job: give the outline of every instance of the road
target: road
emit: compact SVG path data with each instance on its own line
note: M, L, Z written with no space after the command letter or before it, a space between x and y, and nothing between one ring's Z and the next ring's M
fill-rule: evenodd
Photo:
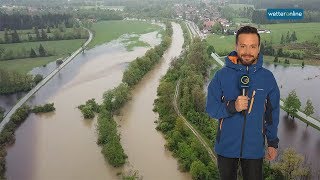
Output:
M76 51L72 53L72 55L67 58L59 67L54 70L40 82L32 89L21 99L18 101L6 115L3 120L0 124L0 132L2 131L6 123L7 124L10 120L11 116L15 113L15 111L19 108L33 95L44 85L53 77L64 67L71 61L90 43L93 38L93 36L92 32L88 29L84 28L89 32L89 37L85 44Z

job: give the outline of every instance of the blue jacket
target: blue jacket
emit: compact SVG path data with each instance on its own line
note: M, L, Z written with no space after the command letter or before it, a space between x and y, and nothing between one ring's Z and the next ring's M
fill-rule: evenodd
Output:
M235 158L258 159L264 157L265 139L266 135L268 146L277 148L279 140L277 136L277 131L279 120L280 102L280 94L278 86L272 72L262 67L263 61L263 56L259 55L257 63L249 66L245 66L241 64L237 64L237 54L234 50L225 59L226 62L223 68L216 72L208 87L208 91L206 109L207 113L213 118L218 120L219 122L215 146L216 153L224 157ZM247 90L247 95L250 99L248 104L248 110L252 100L252 108L250 114L247 109L246 114L235 111L235 101L241 93L239 85L240 78L244 75L248 75L250 80Z

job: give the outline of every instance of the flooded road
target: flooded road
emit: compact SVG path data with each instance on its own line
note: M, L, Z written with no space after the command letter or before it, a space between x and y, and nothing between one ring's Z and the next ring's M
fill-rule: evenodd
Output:
M101 102L103 92L116 86L121 83L123 72L129 62L140 56L144 55L148 48L140 47L136 48L132 51L128 52L119 41L113 41L105 45L102 45L78 56L72 61L54 77L29 100L29 104L40 104L48 102L55 102L56 112L38 116L31 114L16 132L16 141L14 145L8 148L8 153L6 158L7 166L7 170L6 175L8 179L31 179L35 180L40 179L64 180L75 179L117 179L116 173L121 171L110 166L106 163L101 153L101 149L96 143L97 138L96 133L96 121L84 120L77 106L83 103L90 98L96 98L97 102ZM155 37L157 33L149 33L142 36L154 43L150 45L153 46L160 43L160 39Z
M144 179L160 180L165 179L179 180L180 179L191 179L190 175L186 173L182 173L177 170L178 167L177 160L174 159L169 151L165 150L164 146L166 142L162 134L155 129L156 125L154 121L158 120L158 114L155 114L152 110L154 101L157 96L157 88L160 82L160 79L166 72L172 59L173 58L178 56L182 50L183 40L182 30L180 26L174 23L173 26L173 40L171 45L164 55L161 62L153 70L149 72L135 88L132 93L133 97L131 101L122 109L121 114L117 119L120 126L121 138L121 142L128 157L129 165L126 167L134 167Z

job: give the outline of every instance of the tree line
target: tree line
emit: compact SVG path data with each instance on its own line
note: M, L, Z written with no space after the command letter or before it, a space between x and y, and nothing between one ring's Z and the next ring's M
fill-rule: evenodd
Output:
M22 30L19 34L16 29L11 30L6 28L4 30L3 38L0 37L0 44L20 43L25 42L49 41L63 40L78 39L83 39L88 38L88 34L86 30L82 28L81 28L79 24L75 24L71 30L71 31L67 29L64 23L62 23L57 26L51 27L47 26L45 29L36 27L32 27L32 31L28 32L23 32Z
M15 72L8 71L0 68L0 95L6 94L10 94L18 92L25 92L31 90L36 84L32 76L30 75L23 75L19 73Z
M0 121L1 123L4 117L5 109L4 108L0 106Z
M75 12L73 16L80 19L93 19L98 21L103 20L122 20L123 18L123 13L121 13L117 11L105 9L101 9L100 8L96 9L82 9L78 11Z
M62 13L63 14L46 13L34 15L31 15L27 13L16 12L10 13L0 12L0 31L4 31L5 28L8 29L22 30L23 29L31 29L32 27L45 28L49 26L50 27L58 26L59 24L64 23L69 28L73 26L74 22L71 15L72 14Z

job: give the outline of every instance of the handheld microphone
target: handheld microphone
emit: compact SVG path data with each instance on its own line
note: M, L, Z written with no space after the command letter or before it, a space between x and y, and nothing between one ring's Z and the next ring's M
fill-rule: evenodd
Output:
M245 74L240 77L239 88L241 89L242 95L242 96L246 96L246 92L249 87L249 85L250 79L248 75ZM245 116L245 110L244 110L242 112Z
M240 79L240 83L239 83L242 94L242 96L245 96L246 92L246 91L249 87L249 85L250 79L248 75L245 74L241 76Z

